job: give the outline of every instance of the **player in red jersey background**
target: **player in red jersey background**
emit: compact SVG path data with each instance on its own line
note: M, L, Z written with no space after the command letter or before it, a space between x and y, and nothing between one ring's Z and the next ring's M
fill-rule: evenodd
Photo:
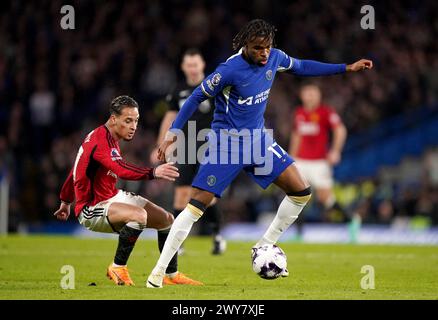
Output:
M333 189L333 176L332 167L338 164L341 160L341 156L347 135L347 130L339 116L333 108L322 103L322 96L320 88L317 85L309 83L301 87L300 94L302 105L297 107L293 115L292 131L289 152L296 161L297 165L315 191L317 201L323 206L323 211L326 215L333 210L335 210L343 215L343 220L350 221L350 219L342 207L337 203ZM301 235L302 219L301 217L301 223L297 223L299 235ZM355 236L354 232L350 232L350 240L354 240Z
M75 215L83 226L92 231L119 234L119 242L114 261L107 269L107 276L117 284L122 285L134 285L127 268L127 261L141 232L146 228L154 228L158 230L158 242L161 251L174 219L172 214L148 200L136 194L116 189L117 178L128 180L147 180L158 178L174 181L179 176L178 169L171 163L161 165L154 168L137 166L125 161L121 154L118 140L132 141L136 130L139 118L138 105L136 101L128 96L120 96L112 100L110 107L110 116L106 123L90 132L84 140L78 151L74 165L68 177L64 183L60 195L61 203L60 208L53 214L60 220L67 220L69 216L71 203L76 199ZM177 256L175 255L167 270L166 284L202 284L185 276L177 271Z

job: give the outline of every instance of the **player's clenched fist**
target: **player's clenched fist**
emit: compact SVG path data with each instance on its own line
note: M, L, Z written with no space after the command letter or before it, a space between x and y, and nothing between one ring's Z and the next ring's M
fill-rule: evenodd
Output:
M176 180L174 179L179 177L178 168L176 168L172 162L170 163L166 163L159 166L155 168L154 173L155 178L159 178L171 181L175 181Z

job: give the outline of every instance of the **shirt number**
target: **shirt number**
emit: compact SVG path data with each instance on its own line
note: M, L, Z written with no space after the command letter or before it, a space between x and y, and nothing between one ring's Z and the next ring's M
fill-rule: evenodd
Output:
M275 154L278 158L282 158L282 156L286 154L286 151L280 146L276 142L267 148L267 149Z

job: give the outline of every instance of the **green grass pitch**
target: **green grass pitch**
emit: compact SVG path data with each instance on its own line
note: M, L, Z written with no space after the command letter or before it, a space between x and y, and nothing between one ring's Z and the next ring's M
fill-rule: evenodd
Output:
M288 258L290 277L273 280L262 280L251 270L250 251L252 242L228 242L227 252L221 256L211 256L211 238L189 237L185 244L186 254L180 258L180 270L206 284L202 287L180 286L166 286L161 289L149 289L145 287L145 280L158 258L158 250L156 240L142 240L138 242L130 259L129 268L136 287L117 287L105 277L106 267L112 260L118 239L82 239L70 237L48 236L10 236L0 238L0 299L139 299L174 300L197 299L231 300L250 299L258 300L275 299L283 300L300 299L438 299L438 247L425 246L314 244L280 243ZM72 265L75 271L75 290L63 290L60 285L63 275L61 269L63 265ZM370 274L361 274L361 267L368 264L374 268L374 289L361 289L361 278Z

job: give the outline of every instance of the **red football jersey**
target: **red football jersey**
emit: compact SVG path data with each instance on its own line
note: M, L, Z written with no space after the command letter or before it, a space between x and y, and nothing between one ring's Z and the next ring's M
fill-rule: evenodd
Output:
M302 137L297 152L296 157L299 158L312 160L319 159L325 159L327 154L329 142L329 136L330 130L340 124L341 120L337 113L331 108L325 105L321 105L312 111L305 110L303 106L299 106L294 113L293 128L296 133Z
M75 160L74 166L63 185L60 195L60 199L67 202L73 202L76 197L75 213L77 217L85 205L92 206L102 201L109 199L117 194L116 183L118 177L128 180L154 179L153 168L146 167L142 168L129 163L125 162L121 156L120 149L118 142L114 140L106 126L102 125L89 133L80 147Z

